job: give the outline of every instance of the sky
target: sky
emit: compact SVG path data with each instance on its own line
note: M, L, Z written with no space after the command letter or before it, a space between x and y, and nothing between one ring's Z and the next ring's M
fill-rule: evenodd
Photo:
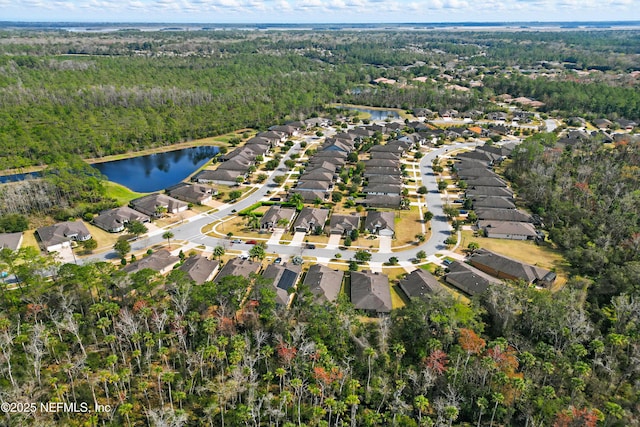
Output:
M383 23L406 22L482 22L579 21L613 21L640 20L640 0L0 0L0 21L61 22L135 22L194 23Z

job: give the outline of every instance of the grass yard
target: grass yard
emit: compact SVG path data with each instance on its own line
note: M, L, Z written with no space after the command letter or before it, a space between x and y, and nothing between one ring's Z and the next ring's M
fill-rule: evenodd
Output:
M392 245L393 247L397 247L415 243L416 242L415 235L422 232L422 219L419 214L418 206L411 206L409 210L401 210L393 211L396 213L395 220L395 231L396 235ZM428 239L430 235L429 227L426 227L425 238Z
M391 284L390 287L391 296L392 304L392 308L395 309L401 308L407 305L410 301L403 291L400 288L397 284Z
M98 245L96 249L93 252L97 253L107 251L112 249L115 243L122 234L123 233L110 233L97 227L93 225L83 221L92 236L96 241ZM82 255L79 248L75 253Z
M547 243L541 245L537 245L531 241L523 241L503 239L497 239L478 237L473 237L473 231L463 230L461 244L456 252L463 254L462 249L466 247L470 241L477 242L481 248L487 249L523 262L550 270L556 271L558 275L554 288L560 287L566 283L568 264L559 251L553 248Z
M107 193L107 197L115 199L118 203L122 205L126 205L132 200L136 198L143 196L148 193L141 193L135 192L122 185L115 183L116 182L107 181L105 185Z
M25 247L30 246L39 249L39 245L35 235L35 230L28 230L23 233L23 240L21 246L21 247Z

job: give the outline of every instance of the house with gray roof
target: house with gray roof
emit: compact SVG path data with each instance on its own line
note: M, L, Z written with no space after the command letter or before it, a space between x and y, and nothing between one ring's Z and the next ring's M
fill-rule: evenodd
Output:
M71 247L71 241L83 242L92 238L91 234L83 222L79 220L71 222L71 221L58 223L53 225L39 228L35 231L36 235L40 240L43 248L48 252L58 251L66 246Z
M371 233L383 236L395 236L395 216L394 212L388 211L371 211L367 213L365 221L365 229Z
M502 187L473 186L475 187L468 187L466 191L466 195L468 198L472 198L484 196L497 197L513 198L513 191L508 188Z
M363 193L373 195L400 195L402 191L402 184L386 183L368 183L363 189Z
M309 288L310 292L314 294L316 302L332 302L336 300L340 292L344 276L344 272L340 270L334 270L320 264L316 264L311 266L306 274L303 285Z
M367 184L370 185L378 184L401 185L403 182L402 177L398 175L390 176L379 175L375 175L367 178Z
M555 273L540 267L534 266L485 249L478 249L471 254L468 258L468 262L474 267L490 275L500 279L513 280L522 280L527 283L536 285L547 286L551 284L555 281L556 277Z
M522 240L535 239L538 235L533 224L526 222L503 221L495 220L478 220L478 228L483 230L487 238L495 238L515 240Z
M301 274L302 268L300 265L296 265L289 263L283 264L270 264L265 270L262 275L264 278L271 279L276 291L276 304L284 307L288 306L291 300L295 286Z
M163 275L171 271L176 264L180 261L179 257L171 255L169 251L165 249L162 249L129 264L125 266L122 270L128 273L135 273L145 269L150 269L158 272Z
M466 263L458 261L455 261L447 267L447 272L445 275L445 281L460 290L472 296L481 294L487 290L490 285L502 284L502 281L479 270Z
M344 235L349 233L353 230L358 230L361 216L356 214L349 215L333 214L330 219L330 224L329 226L331 234L337 234Z
M197 204L203 204L211 201L213 194L218 193L214 189L208 186L200 185L196 185L184 183L180 183L167 189L167 194L171 197L190 203Z
M255 262L248 259L244 259L237 257L239 258L233 258L226 263L221 269L219 273L214 280L215 283L219 283L224 278L228 276L240 276L248 279L252 273L257 273L260 269L261 265L259 262Z
M196 174L192 179L192 181L205 184L212 183L223 185L233 186L238 184L238 178L244 181L248 175L248 170L217 170L205 169Z
M432 296L435 294L442 294L446 292L446 290L436 277L429 272L420 268L419 268L406 275L403 279L399 281L399 286L409 298L424 298Z
M186 211L188 208L188 204L184 202L164 194L155 193L130 201L130 207L151 217L162 217L163 211L170 214L174 214Z
M304 207L298 215L294 223L294 230L297 232L313 233L318 229L323 230L330 211L327 209Z
M15 251L19 249L21 245L23 238L23 232L16 232L14 233L0 233L0 250L6 248Z
M496 221L525 222L533 222L532 216L523 211L515 209L503 209L481 208L477 208L475 213L479 220Z
M377 194L367 194L364 200L359 199L357 203L366 205L368 207L378 208L397 209L399 208L402 202L402 198L400 195L396 194L381 195Z
M198 284L201 284L212 280L219 268L219 261L215 260L211 260L206 257L199 255L194 255L185 259L179 269L187 274L191 280Z
M292 190L291 189L290 194L299 194L302 198L305 203L314 203L318 199L323 201L328 199L330 193L327 191L320 190L300 189L296 188Z
M392 309L392 305L389 280L387 275L381 273L365 271L359 272L353 271L350 278L351 300L356 309L374 313L389 313Z
M144 223L151 221L149 216L127 206L126 206L116 208L107 210L102 212L97 216L93 218L93 224L106 231L114 233L123 231L128 223L133 221L137 221Z
M467 184L468 187L474 187L478 186L483 187L500 187L507 188L507 182L497 176L470 177L469 179L464 180Z
M504 197L480 196L471 197L473 209L485 208L506 209L515 209L515 205L512 199Z
M260 223L262 229L269 229L278 228L287 229L291 225L296 214L296 210L293 208L284 208L278 205L273 205L262 217ZM286 226L284 223L286 219Z

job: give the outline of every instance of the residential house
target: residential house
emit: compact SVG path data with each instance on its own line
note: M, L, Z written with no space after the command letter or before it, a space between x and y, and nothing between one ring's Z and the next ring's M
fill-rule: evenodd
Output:
M389 176L401 176L400 168L396 167L367 167L362 175L366 178L376 175Z
M502 284L502 281L483 272L463 262L455 261L447 267L447 272L445 275L445 281L460 290L472 296L481 294L487 290L489 286Z
M390 184L382 183L369 183L363 188L363 193L373 195L400 195L402 191L402 185L400 184L388 183Z
M322 231L323 230L330 211L327 209L304 207L299 214L294 223L294 230L297 232L313 233L318 230Z
M504 122L507 120L507 113L501 111L497 111L495 112L491 112L486 115L486 117L488 120Z
M480 196L471 198L473 209L485 208L502 209L515 209L515 204L511 198L502 197Z
M122 270L128 273L135 273L145 269L150 269L158 272L163 275L171 271L176 264L180 261L179 257L171 255L169 251L165 249L161 249L147 256L126 265Z
M364 201L359 201L360 204L364 204L368 207L379 208L398 209L402 203L402 197L399 195L388 194L388 195L367 194Z
M465 181L468 187L507 187L507 183L496 175L494 176L476 177L472 177L466 180Z
M260 269L261 263L252 261L247 259L237 258L231 258L222 268L214 280L215 283L220 283L221 280L228 276L240 276L248 279L252 273L257 273Z
M315 302L332 302L336 300L340 292L344 276L344 272L339 270L334 270L320 264L316 264L311 266L306 274L303 285L306 286L315 297Z
M358 230L361 216L357 215L347 215L333 214L330 219L330 233L344 235L349 234L353 230Z
M400 167L400 161L393 159L370 159L363 162L366 168L379 167L389 167L399 169Z
M276 294L276 304L284 307L288 306L292 298L294 288L301 274L302 268L300 265L296 265L289 263L283 264L270 264L262 274L263 278L272 279Z
M389 313L392 309L392 305L389 281L388 276L381 273L365 271L359 272L353 271L351 274L350 286L351 292L351 301L356 309L376 313Z
M203 184L215 183L216 184L232 186L237 185L239 180L244 181L248 175L248 170L212 170L206 169L196 174L191 180Z
M296 214L296 210L293 208L284 208L274 204L262 217L260 223L262 229L275 229L273 228L287 229L291 225Z
M151 217L160 217L164 214L162 213L175 214L186 211L188 208L188 204L184 202L163 194L155 193L130 201L130 207Z
M508 188L502 187L480 186L474 186L472 187L467 187L466 193L466 197L473 199L477 197L484 197L488 196L493 197L503 197L513 199L513 192Z
M445 294L446 290L443 285L439 282L437 278L427 271L419 268L410 273L403 279L399 281L399 286L408 298L426 298L436 294L436 295Z
M499 209L483 208L479 208L474 211L479 220L500 221L526 222L531 223L533 222L532 216L525 212L520 210L514 209Z
M123 231L128 223L134 221L145 223L150 221L150 217L147 215L126 206L116 208L107 210L102 212L97 216L93 218L93 224L106 231L114 233Z
M215 260L211 260L206 257L199 255L194 255L185 259L179 269L185 272L191 280L198 284L202 284L212 280L219 268L219 261Z
M530 284L545 286L552 284L556 280L556 275L551 271L510 258L485 249L478 249L469 256L468 261L471 265L478 269L499 279L514 280L522 280Z
M376 160L399 160L402 158L402 154L399 152L377 151L371 151L370 154L371 159Z
M610 120L606 119L594 119L593 122L594 126L598 128L599 129L606 129L610 128L614 125L613 124Z
M274 131L268 131L266 132L261 132L256 135L256 137L264 138L270 141L270 142L273 148L274 147L287 140L287 138L286 134L280 132Z
M533 224L525 222L501 221L497 220L478 220L478 228L484 231L486 237L491 238L497 238L515 240L521 240L534 239L539 236Z
M14 233L0 233L0 250L5 248L10 250L15 251L19 249L22 243L23 237L23 232L16 232Z
M71 222L72 221L58 223L50 226L43 227L36 229L36 235L40 240L43 248L48 252L59 251L64 247L71 247L71 241L83 242L93 238L83 222L79 220Z
M291 189L290 194L299 194L304 202L305 203L314 203L318 200L324 201L328 199L330 194L328 191L316 190L304 189L300 189L296 188L292 190Z
M269 127L269 131L273 131L285 134L286 136L290 137L299 135L300 131L300 128L298 127L293 126L289 125L277 125Z
M365 221L365 229L371 233L383 236L395 236L395 216L394 212L388 211L371 211L367 213Z
M401 176L399 175L388 176L382 175L374 175L367 178L367 185L375 185L379 184L394 185L402 185L403 181Z
M204 204L210 202L214 193L214 189L210 187L202 185L196 185L184 183L181 183L174 186L167 188L167 193L170 197L190 203L197 204Z

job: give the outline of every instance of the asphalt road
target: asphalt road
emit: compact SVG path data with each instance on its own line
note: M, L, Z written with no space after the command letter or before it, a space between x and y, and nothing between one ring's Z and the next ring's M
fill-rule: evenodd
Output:
M390 256L395 256L401 261L407 261L415 257L420 250L424 251L428 257L446 248L443 241L451 234L451 227L444 216L442 194L437 191L436 177L432 169L432 162L437 156L441 156L452 150L467 147L474 147L475 143L460 144L444 146L428 153L421 159L420 167L423 183L429 191L426 195L427 209L434 214L431 224L431 233L430 238L421 244L392 254L386 253L372 253L371 262L387 262ZM174 235L173 240L191 242L198 245L205 245L210 248L220 245L228 249L247 251L253 246L242 243L232 244L228 238L216 238L204 235L201 231L204 226L233 214L258 202L268 196L268 192L276 189L277 185L273 181L273 177L284 174L288 170L283 164L293 154L299 153L301 149L299 141L289 151L282 159L278 168L265 182L260 188L245 198L234 204L223 205L220 210L214 213L204 213L190 218L183 223L169 229ZM350 260L355 252L351 250L325 249L324 248L308 249L303 246L295 246L274 244L267 246L267 252L277 254L281 256L314 256L320 258L334 258L336 253L340 253L343 260ZM132 252L138 252L157 244L165 242L161 235L168 229L162 229L149 233L144 237L131 243ZM118 259L119 255L112 251L106 253L96 254L78 261L83 263ZM305 139L309 140L314 138L310 136Z

